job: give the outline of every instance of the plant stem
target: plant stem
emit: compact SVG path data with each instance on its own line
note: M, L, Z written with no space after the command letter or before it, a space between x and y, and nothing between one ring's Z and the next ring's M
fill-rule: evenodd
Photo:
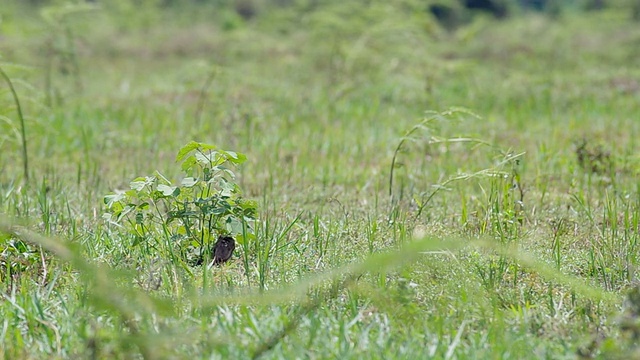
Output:
M19 120L21 126L22 148L23 168L25 181L28 185L29 179L28 163L27 148L27 143L26 136L25 123L19 99L16 92L11 80L0 66L0 73L9 87L16 105Z

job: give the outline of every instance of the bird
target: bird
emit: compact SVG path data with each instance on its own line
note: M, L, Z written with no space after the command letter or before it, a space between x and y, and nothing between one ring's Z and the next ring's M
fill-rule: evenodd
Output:
M225 235L220 235L214 246L213 251L214 256L213 259L213 265L219 265L228 261L231 257L235 248L235 240L231 236Z

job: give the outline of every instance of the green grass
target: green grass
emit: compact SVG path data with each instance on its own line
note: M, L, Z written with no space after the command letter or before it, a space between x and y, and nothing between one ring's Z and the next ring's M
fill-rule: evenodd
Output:
M43 18L36 10L15 5L0 9L0 65L14 84L24 117L28 152L29 181L24 177L20 123L14 98L5 83L0 88L0 356L9 359L70 358L332 358L557 359L590 356L613 359L638 357L637 277L640 203L637 105L640 98L640 73L636 67L640 30L623 8L583 14L566 13L554 19L532 14L497 22L481 18L451 34L439 29L418 2L325 5L316 7L263 8L256 18L245 23L230 10L201 9L131 12L122 0L99 10L67 9L66 17ZM236 172L245 197L259 202L254 239L238 245L232 261L219 268L193 267L173 255L171 243L154 227L156 236L140 243L124 229L104 222L103 195L128 188L130 180L159 171L176 183L182 179L176 152L192 139L247 154L248 160Z

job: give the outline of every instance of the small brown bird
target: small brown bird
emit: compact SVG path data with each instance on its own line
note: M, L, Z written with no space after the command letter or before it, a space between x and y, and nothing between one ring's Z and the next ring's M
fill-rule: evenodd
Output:
M214 247L213 252L214 256L213 261L213 265L218 265L228 261L231 257L235 248L235 241L232 237L227 235L224 236L220 235Z

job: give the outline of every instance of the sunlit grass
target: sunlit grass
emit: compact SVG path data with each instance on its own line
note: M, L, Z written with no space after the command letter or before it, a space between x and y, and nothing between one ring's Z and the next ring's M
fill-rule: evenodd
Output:
M640 75L634 67L640 33L621 10L550 18L534 14L492 23L483 19L452 33L439 30L428 14L382 2L363 9L349 3L322 7L293 17L294 9L264 13L247 24L220 12L207 21L186 22L182 12L129 13L108 6L91 18L71 16L68 25L78 41L72 49L80 72L68 74L64 67L52 68L47 91L43 67L47 40L68 35L47 33L37 12L17 8L2 11L30 15L1 23L9 40L0 43L3 67L20 97L29 145L30 184L23 183L19 116L9 89L0 87L0 266L0 356L7 358L203 358L573 358L577 356L634 356L638 300L623 301L637 281L639 208L637 139L640 126L637 120ZM131 179L160 170L172 183L182 180L174 153L191 139L247 154L248 159L236 173L245 197L259 202L254 241L239 243L232 261L219 267L191 266L170 254L159 239L140 244L123 228L103 223L104 195L128 188ZM81 76L83 92L76 92L76 76Z

